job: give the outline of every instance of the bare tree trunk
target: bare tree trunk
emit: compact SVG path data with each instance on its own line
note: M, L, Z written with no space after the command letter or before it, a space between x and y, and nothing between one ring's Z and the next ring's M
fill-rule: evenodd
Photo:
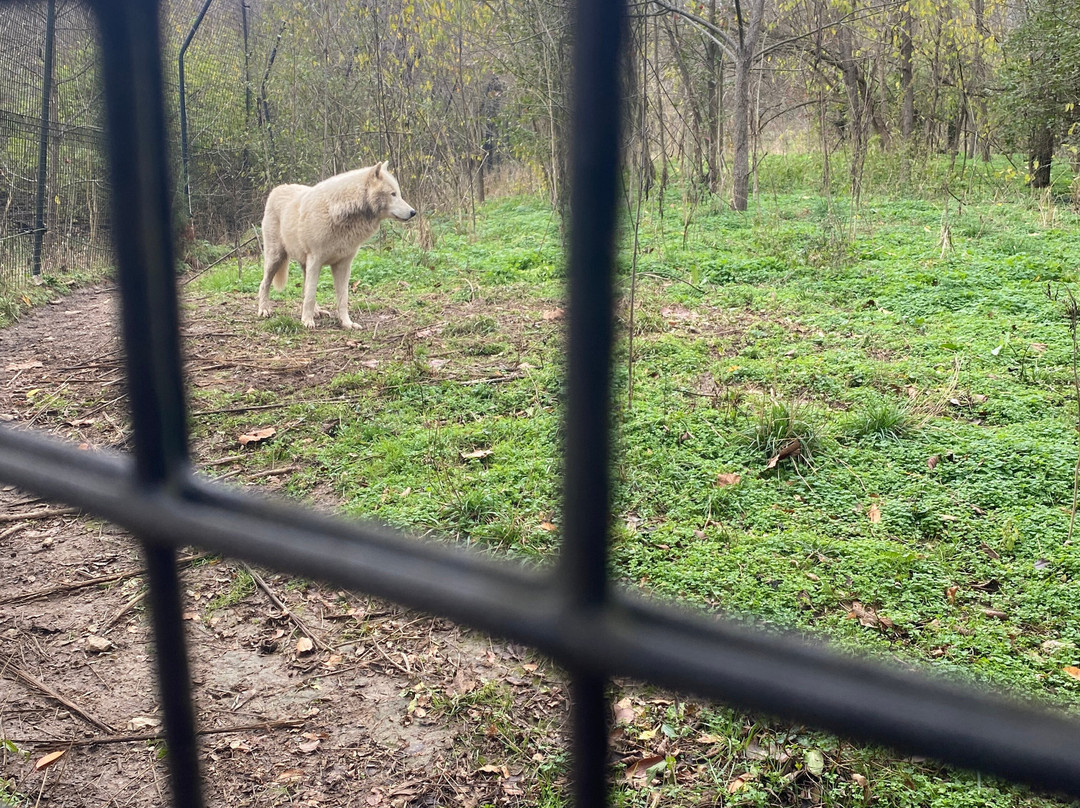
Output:
M721 168L720 164L722 124L721 117L721 100L723 76L723 54L717 42L711 38L706 40L707 85L708 107L707 116L708 132L707 136L708 150L707 155L708 171L707 180L710 191L716 193L719 184ZM713 26L717 25L717 0L710 0L709 11L709 21Z
M762 27L764 15L764 0L751 0L749 24L743 25L740 0L736 0L736 9L739 22L739 42L734 61L734 72L733 141L734 145L733 166L733 206L735 210L745 211L748 205L750 168L749 162L750 108L750 75Z
M1029 172L1031 176L1030 186L1034 188L1045 188L1051 186L1051 168L1054 151L1054 133L1046 127L1033 132L1031 142L1031 152L1029 162Z
M910 9L904 9L900 32L900 68L902 100L901 105L901 136L906 145L910 145L914 130L915 111L914 100L913 61L913 35L914 21Z

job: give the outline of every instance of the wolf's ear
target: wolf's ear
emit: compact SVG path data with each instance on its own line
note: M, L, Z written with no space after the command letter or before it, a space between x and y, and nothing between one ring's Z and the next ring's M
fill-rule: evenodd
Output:
M377 162L374 167L373 177L377 179L381 177L381 174L385 167L386 163L385 161L383 162Z

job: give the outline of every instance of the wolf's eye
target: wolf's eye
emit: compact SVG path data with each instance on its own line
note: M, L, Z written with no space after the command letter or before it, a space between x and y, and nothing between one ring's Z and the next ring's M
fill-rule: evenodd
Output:
M391 195L392 197L396 197L398 196L397 192L392 192Z

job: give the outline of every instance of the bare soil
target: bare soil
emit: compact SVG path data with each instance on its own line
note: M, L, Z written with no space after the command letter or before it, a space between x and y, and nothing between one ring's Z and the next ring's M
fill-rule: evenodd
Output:
M407 806L536 804L536 786L530 773L559 751L565 715L564 687L558 673L523 649L477 637L447 622L272 571L255 571L268 588L237 589L243 565L193 550L181 554L187 630L207 803L211 805ZM0 494L0 737L7 740L0 766L0 804L18 794L51 806L156 806L168 803L168 782L159 739L160 717L138 542L114 526L68 512L7 485ZM96 448L127 449L129 435L118 319L112 290L95 287L52 302L0 334L0 419ZM372 358L357 336L325 326L317 348L301 356L274 354L264 331L252 328L254 301L227 301L219 306L188 298L184 326L188 381L192 390L297 390L326 380ZM223 476L235 476L221 460L236 450L235 437L206 438L192 448L196 463ZM395 336L395 312L369 314L369 337L383 324L384 345L407 350L407 335ZM281 487L280 476L259 474L262 488ZM533 770L508 759L510 747L518 748ZM52 765L36 769L48 752L66 750ZM456 317L468 317L471 304L462 304Z

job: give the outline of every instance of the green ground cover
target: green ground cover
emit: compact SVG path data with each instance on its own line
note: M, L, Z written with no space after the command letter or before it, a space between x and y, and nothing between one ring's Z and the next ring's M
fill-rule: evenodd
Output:
M820 636L870 655L910 662L1072 708L1080 695L1079 539L1069 539L1077 448L1074 346L1066 304L1080 266L1080 220L1064 197L1029 195L999 167L927 197L865 196L858 206L814 190L815 165L778 161L763 165L761 203L747 215L731 212L718 202L699 202L687 223L678 194L646 208L640 225L632 341L627 295L618 313L619 361L615 374L616 482L612 575L650 593ZM558 546L562 348L557 308L564 292L557 222L540 200L510 197L480 210L474 231L453 220L434 220L436 247L421 251L406 233L387 227L354 263L354 312L391 312L409 327L399 346L310 390L280 418L300 422L264 451L266 462L287 458L304 463L289 486L301 498L328 484L347 512L542 564L551 563ZM685 773L659 771L653 788L619 790L620 805L645 805L659 791L665 804L842 805L1014 806L1056 804L1053 800L815 733L677 703L647 709L669 738L712 735L723 752ZM190 287L204 299L253 298L261 271L231 267L209 272ZM294 328L299 290L295 268L279 315L259 326L284 345L320 339ZM195 423L196 439L233 433L247 422L227 414ZM203 409L255 401L256 392L195 393ZM626 247L618 283L628 293L635 261ZM817 768L816 751L827 763L812 785L790 774ZM773 754L738 756L747 748L789 751ZM331 300L328 272L319 299Z

